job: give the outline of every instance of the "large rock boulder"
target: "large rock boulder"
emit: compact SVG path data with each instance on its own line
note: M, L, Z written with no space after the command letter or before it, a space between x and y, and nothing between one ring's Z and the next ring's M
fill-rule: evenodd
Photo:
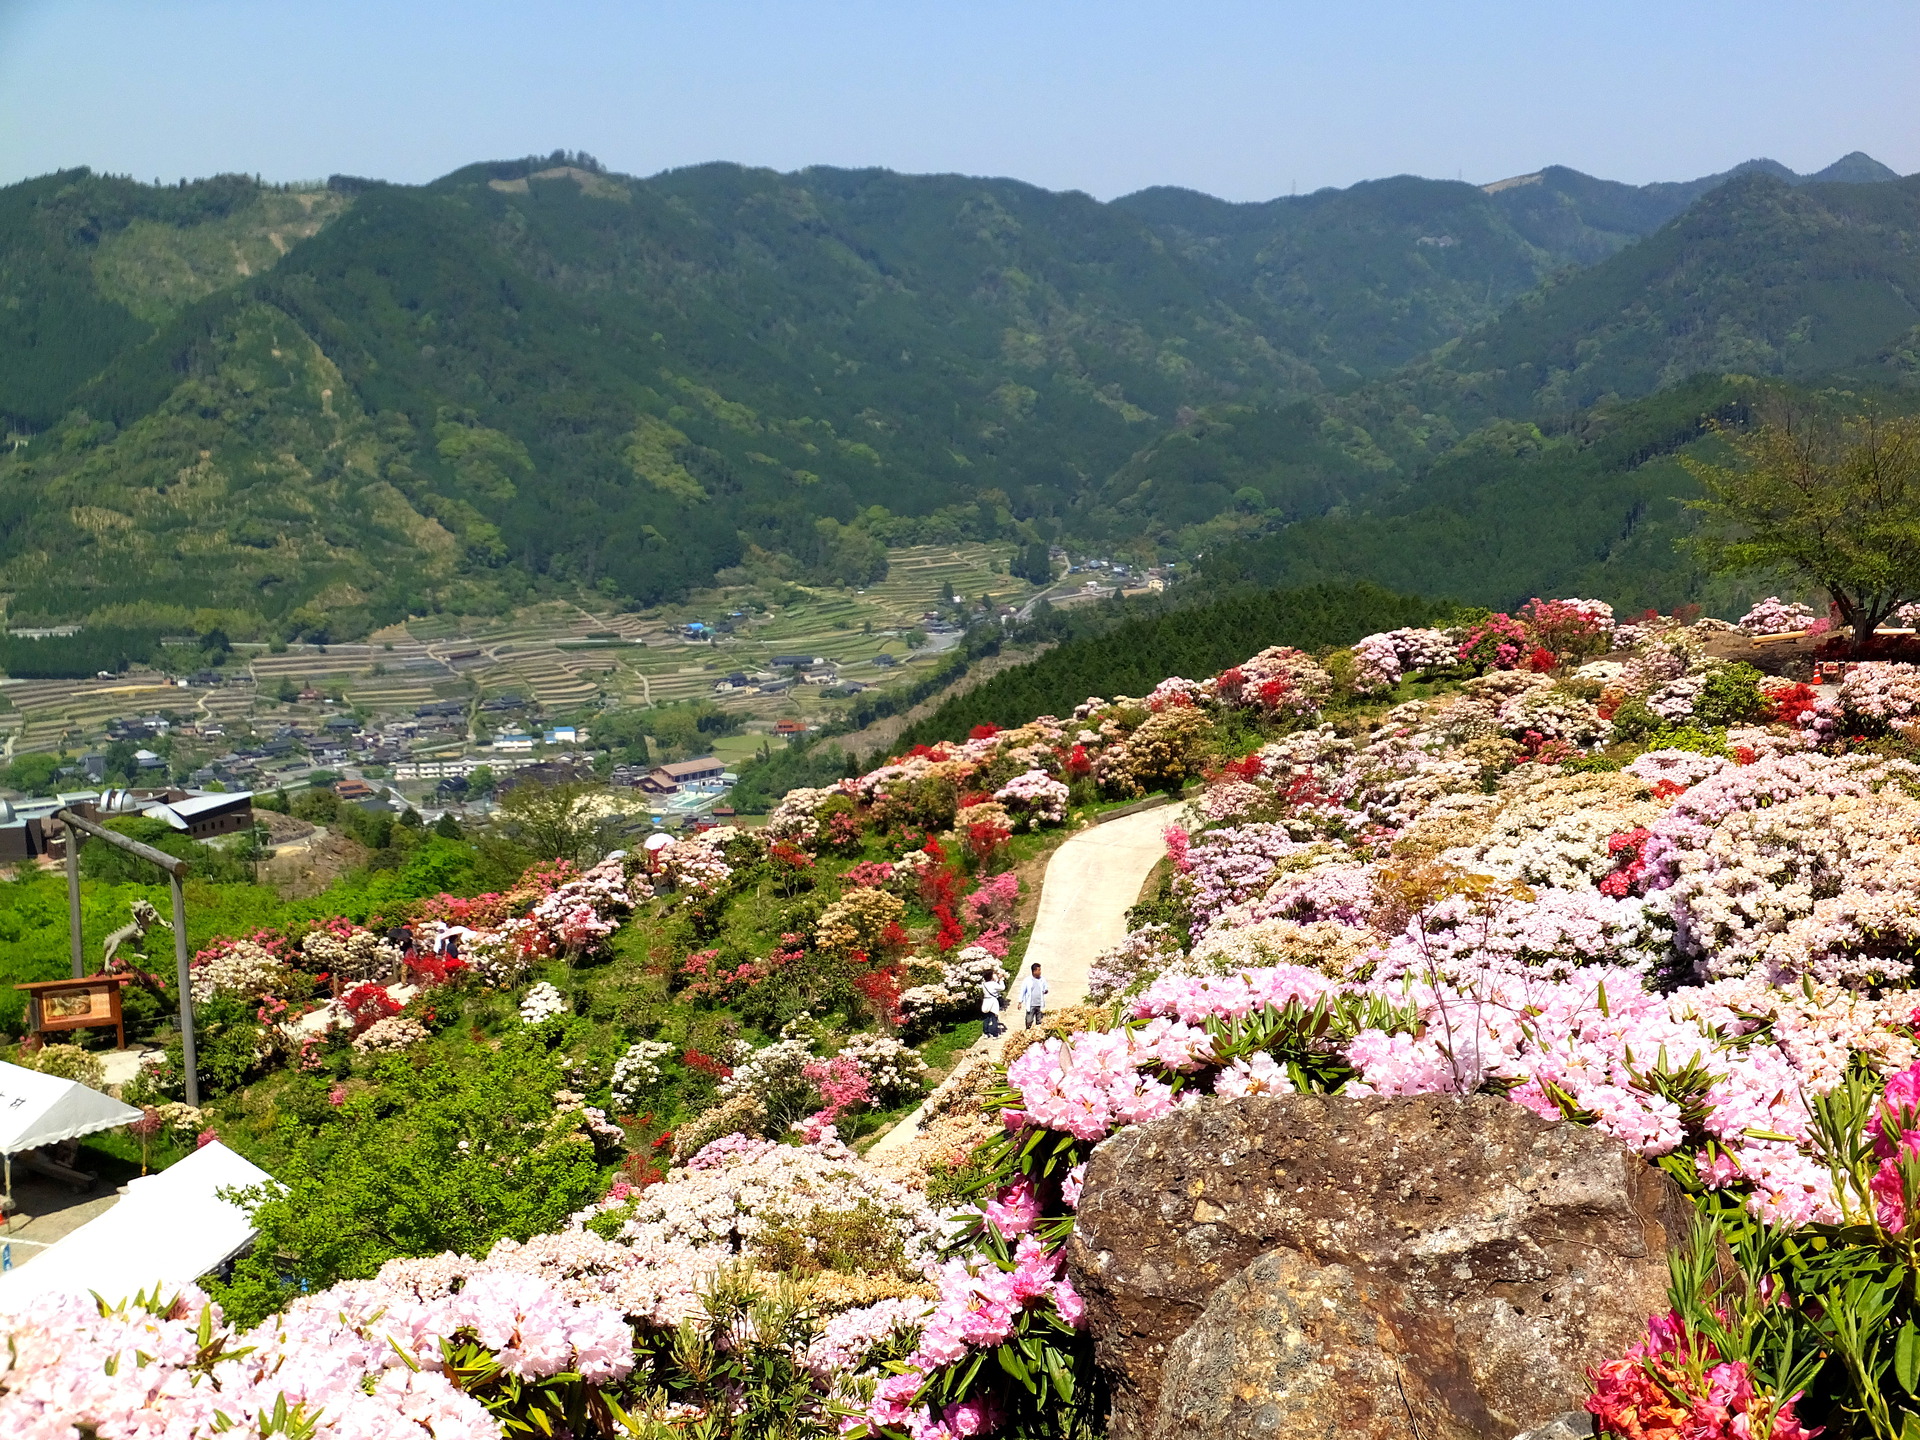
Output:
M1093 1152L1069 1261L1114 1398L1110 1440L1419 1436L1424 1440L1504 1440L1582 1406L1587 1370L1644 1338L1646 1317L1665 1306L1668 1248L1685 1240L1694 1216L1686 1197L1659 1171L1592 1129L1550 1122L1498 1097L1355 1098L1288 1095L1212 1100L1117 1134Z

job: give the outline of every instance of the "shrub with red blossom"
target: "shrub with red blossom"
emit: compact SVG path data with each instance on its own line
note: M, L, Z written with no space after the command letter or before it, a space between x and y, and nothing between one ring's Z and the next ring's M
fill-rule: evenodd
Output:
M1569 662L1604 652L1610 643L1614 625L1612 608L1604 602L1574 599L1542 600L1536 596L1520 609L1518 618L1557 663ZM1534 668L1551 669L1552 664Z
M1608 852L1615 865L1614 870L1600 880L1598 887L1603 894L1618 898L1641 892L1645 884L1647 865L1642 853L1652 833L1646 827L1637 827L1631 830L1611 835L1607 841Z
M1747 1360L1722 1358L1716 1346L1671 1311L1648 1321L1648 1341L1589 1373L1595 1391L1586 1403L1602 1434L1641 1440L1809 1440L1819 1432L1806 1429L1794 1414L1799 1395L1783 1397L1760 1390Z
M1505 613L1496 613L1470 627L1458 650L1459 661L1484 669L1514 669L1533 651L1532 638L1524 624Z
M966 833L966 844L969 855L976 865L987 865L999 854L1011 837L1011 830L987 820L969 824Z
M393 997L384 986L369 982L350 987L340 998L339 1003L357 1034L364 1032L380 1020L399 1014L404 1007L401 1002Z
M724 1080L730 1078L733 1072L731 1067L695 1048L689 1047L682 1055L681 1062L685 1067L698 1073L705 1074L717 1080Z

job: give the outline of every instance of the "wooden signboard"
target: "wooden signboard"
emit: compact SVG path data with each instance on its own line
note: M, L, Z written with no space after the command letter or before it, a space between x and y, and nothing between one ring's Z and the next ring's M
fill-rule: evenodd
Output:
M18 984L14 987L29 994L29 1029L39 1034L87 1028L112 1027L116 1029L118 1048L125 1048L122 989L131 976L102 974L90 976Z

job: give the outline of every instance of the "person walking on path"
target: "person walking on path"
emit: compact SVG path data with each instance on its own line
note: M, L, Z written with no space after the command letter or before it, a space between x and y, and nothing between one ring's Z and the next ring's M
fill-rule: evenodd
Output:
M1025 1011L1026 1028L1032 1028L1040 1023L1041 1015L1048 989L1047 983L1041 974L1041 966L1035 962L1031 968L1030 977L1023 983L1020 993L1021 1004Z
M990 1038L999 1036L1003 1030L999 1017L1005 996L1005 982L1002 976L996 973L981 982L981 1009L983 1017L983 1034Z

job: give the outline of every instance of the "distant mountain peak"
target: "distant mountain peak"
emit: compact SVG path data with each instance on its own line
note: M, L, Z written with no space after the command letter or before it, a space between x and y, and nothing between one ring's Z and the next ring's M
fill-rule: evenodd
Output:
M1824 169L1803 178L1809 183L1881 183L1902 178L1894 170L1863 152L1856 150L1845 155Z

